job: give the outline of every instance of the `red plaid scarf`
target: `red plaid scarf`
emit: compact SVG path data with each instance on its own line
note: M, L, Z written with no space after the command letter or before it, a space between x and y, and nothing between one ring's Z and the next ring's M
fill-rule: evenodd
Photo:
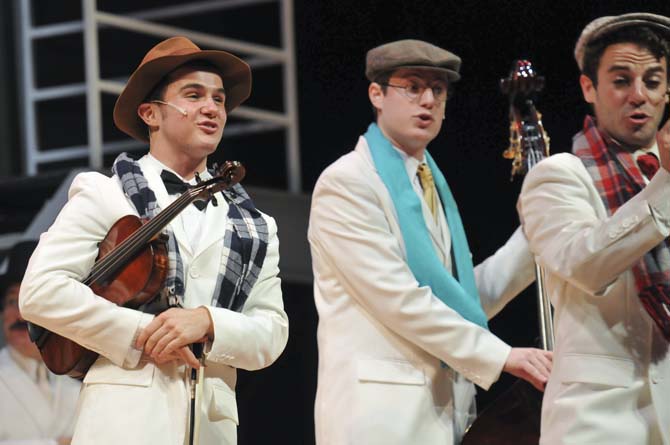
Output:
M592 178L595 186L599 193L610 216L621 206L642 190L645 186L644 180L631 152L603 137L597 129L595 119L588 115L584 122L584 129L573 138L573 153L581 159ZM641 302L667 340L670 341L670 249L667 238L646 254L632 266L637 290Z

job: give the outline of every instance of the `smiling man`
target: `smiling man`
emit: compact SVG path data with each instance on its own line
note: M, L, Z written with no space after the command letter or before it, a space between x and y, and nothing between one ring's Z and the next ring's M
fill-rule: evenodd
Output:
M236 369L256 370L271 365L284 349L288 335L288 320L283 308L278 265L279 257L276 221L256 209L241 184L215 194L216 199L205 206L188 205L167 227L167 277L155 299L137 309L116 306L82 284L96 260L99 244L119 219L129 214L151 219L174 202L190 183L211 178L206 159L219 147L228 115L251 94L251 74L249 66L231 53L202 50L185 37L175 37L159 43L147 53L116 102L113 118L118 128L134 138L149 144L149 153L137 161L123 154L115 160L113 178L96 173L79 174L71 186L69 200L52 227L43 235L28 268L19 299L24 317L101 355L84 377L79 416L73 439L73 444L159 444L182 445L189 436L190 369L201 366L189 346L195 343L205 343L203 396L196 412L200 419L199 444L235 444L238 418L235 394Z
M670 18L642 12L598 18L585 27L576 45L575 57L581 72L580 83L585 101L592 105L594 116L587 116L582 131L573 138L572 154L562 152L543 161L528 174L517 206L531 247L547 274L546 289L555 309L555 363L543 400L541 444L670 444L670 266L670 122L659 129L668 101L668 66L670 59Z
M460 217L447 183L426 148L440 131L451 84L459 79L460 58L450 52L422 41L406 40L384 44L367 52L366 74L370 82L368 96L377 117L352 151L322 172L314 191L308 233L313 261L315 300L319 315L318 339L319 365L315 416L317 444L457 444L475 413L473 382L486 390L505 371L525 379L541 390L551 369L551 353L529 348L511 348L487 329L487 320L530 283L534 276L534 266L523 235L518 230L496 254L474 269Z

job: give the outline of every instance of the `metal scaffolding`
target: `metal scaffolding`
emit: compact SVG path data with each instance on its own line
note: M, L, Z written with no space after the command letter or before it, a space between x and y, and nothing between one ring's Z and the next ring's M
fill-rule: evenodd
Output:
M226 126L226 136L252 134L280 129L285 130L285 153L288 190L293 193L299 193L301 189L300 160L298 132L297 88L293 12L293 0L215 0L191 2L119 15L98 10L96 0L82 0L82 20L36 26L31 23L33 0L15 0L17 16L18 67L19 71L21 112L23 117L22 139L24 150L24 174L35 175L38 171L38 166L67 160L88 158L90 168L99 169L103 167L103 155L140 148L142 144L131 139L111 142L103 140L101 93L119 95L126 80L102 79L100 75L100 49L98 43L98 31L105 26L162 38L184 35L202 47L225 50L246 55L246 61L254 68L281 65L283 75L283 112L240 105L235 111L235 116L247 120L242 123L231 123ZM278 7L277 15L280 22L280 48L210 34L156 22L204 12L246 7L264 3L276 3ZM36 40L52 38L75 33L83 33L85 61L85 83L38 87L35 80L35 56L33 44ZM38 144L37 106L39 102L82 95L86 95L88 145L45 149Z

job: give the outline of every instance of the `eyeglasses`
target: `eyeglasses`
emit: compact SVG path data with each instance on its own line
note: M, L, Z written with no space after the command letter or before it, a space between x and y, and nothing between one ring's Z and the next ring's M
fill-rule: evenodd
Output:
M433 94L434 99L437 104L440 104L446 101L448 97L448 92L446 86L437 84L430 87L426 85L413 82L407 85L396 85L388 83L383 83L382 85L395 88L400 90L400 92L412 102L418 102L423 95L426 89L430 88Z

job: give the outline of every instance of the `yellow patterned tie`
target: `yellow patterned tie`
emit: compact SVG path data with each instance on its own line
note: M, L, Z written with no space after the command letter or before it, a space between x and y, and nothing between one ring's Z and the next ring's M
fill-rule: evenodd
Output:
M428 164L423 163L418 166L417 172L423 191L424 198L434 218L435 218L437 210L437 195L433 177Z

